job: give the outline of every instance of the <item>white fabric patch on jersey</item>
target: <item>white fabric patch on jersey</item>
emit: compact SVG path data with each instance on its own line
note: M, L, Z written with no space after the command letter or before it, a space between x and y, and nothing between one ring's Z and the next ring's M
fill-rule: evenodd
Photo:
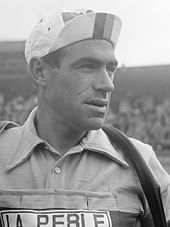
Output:
M59 210L61 209L53 210L30 210L24 209L20 210L16 209L11 209L9 210L4 210L0 212L1 214L1 220L4 227L59 227L112 227L112 225L109 212L105 211L82 210Z

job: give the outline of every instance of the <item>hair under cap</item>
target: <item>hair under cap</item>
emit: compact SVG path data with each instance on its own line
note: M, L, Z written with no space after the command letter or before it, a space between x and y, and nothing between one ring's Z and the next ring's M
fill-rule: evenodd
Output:
M113 46L115 48L119 35L121 28L121 22L120 18L112 14L107 13L95 12L90 10L86 11L64 12L56 12L51 15L45 17L41 19L39 23L34 28L25 44L25 57L28 64L33 57L42 57L59 49L74 43L77 42L88 39L104 39L110 42Z

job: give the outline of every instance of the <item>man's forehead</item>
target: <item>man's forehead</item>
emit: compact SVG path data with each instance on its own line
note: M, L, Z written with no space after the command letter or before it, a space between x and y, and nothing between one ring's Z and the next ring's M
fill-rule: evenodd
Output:
M99 40L84 40L73 44L65 48L66 52L68 56L73 58L74 59L78 59L80 58L85 60L89 58L89 59L92 58L100 60L108 59L113 60L115 59L114 51L113 47L111 43L105 40L101 40L97 39Z

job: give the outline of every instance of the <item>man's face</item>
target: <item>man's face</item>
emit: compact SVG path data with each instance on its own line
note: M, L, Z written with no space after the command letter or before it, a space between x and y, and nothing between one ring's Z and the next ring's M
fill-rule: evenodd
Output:
M61 123L70 127L70 128L82 130L98 129L103 126L104 121L109 105L111 93L114 88L113 83L114 73L117 66L117 62L114 55L114 51L112 45L108 42L104 40L86 40L71 45L65 48L66 53L63 59L62 58L60 68L53 68L48 66L48 76L45 95L48 107L53 111L56 118Z

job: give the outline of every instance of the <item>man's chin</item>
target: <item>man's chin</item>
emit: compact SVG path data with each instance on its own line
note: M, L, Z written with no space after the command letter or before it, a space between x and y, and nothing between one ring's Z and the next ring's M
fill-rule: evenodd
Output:
M88 125L89 130L97 130L103 127L104 125L104 119L102 118L91 118L90 120L89 118Z

